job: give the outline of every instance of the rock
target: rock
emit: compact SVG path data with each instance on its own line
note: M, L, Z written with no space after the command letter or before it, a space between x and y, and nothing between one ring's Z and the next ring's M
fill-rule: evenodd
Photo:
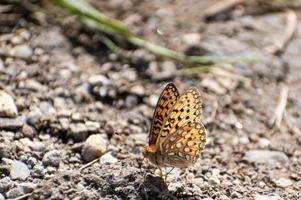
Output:
M33 138L35 136L36 132L30 125L24 124L22 127L21 132L22 132L24 137Z
M44 167L43 166L38 164L39 165L35 165L33 169L32 176L35 177L39 178L43 178L45 173L44 172Z
M88 135L88 130L87 126L83 123L71 123L69 127L70 127L70 132L68 132L67 137L69 137L73 139L78 142L82 141L86 139Z
M175 192L183 189L183 183L179 182L173 182L168 185L168 190L171 191Z
M287 187L291 186L293 184L291 180L286 178L281 178L277 179L272 179L272 181L276 186L284 188Z
M158 65L158 63L156 62L151 62L149 65L148 69L146 70L146 74L150 76L152 80L159 81L167 80L173 78L177 75L178 75L178 71L176 66L173 62L169 61L166 61L161 64L163 65Z
M11 188L12 188L14 183L13 182L9 177L5 177L1 179L0 180L0 193L4 193L10 189Z
M1 142L0 145L0 159L5 157L6 158L11 158L14 151L14 145L10 144L10 142Z
M85 142L83 146L81 154L82 154L83 159L85 162L89 162L101 156L105 153L107 149L108 141L104 136L105 135L97 134L93 134L95 135L90 135Z
M28 138L23 138L19 140L21 141L20 142L31 149L35 151L44 151L45 147L44 143L37 141L32 141Z
M101 156L100 160L100 164L114 164L118 162L118 159L113 156L112 155L109 151L108 153L107 153L102 156Z
M25 89L33 92L44 91L46 90L46 87L40 83L35 80L31 79L29 79L24 82L20 82L19 84L19 88L21 89Z
M258 142L259 143L259 147L261 148L265 148L269 146L271 142L269 142L271 141L265 138L260 138Z
M140 96L144 96L145 94L145 90L143 86L139 84L135 84L137 85L132 86L129 90L130 93Z
M196 46L200 44L202 36L200 35L202 34L196 33L189 33L184 35L183 35L182 39L185 44L189 46Z
M85 124L89 132L95 132L99 130L100 126L101 125L97 122L89 121L85 121Z
M14 48L11 49L10 54L14 55L13 56L25 58L29 58L33 55L33 51L32 51L31 47L25 44L21 45L19 45L14 47Z
M125 106L128 108L132 108L138 105L139 101L138 97L135 95L128 95L125 100Z
M0 200L5 200L5 198L0 192Z
M263 163L267 164L274 165L277 163L285 164L288 163L289 160L287 156L283 152L266 150L250 150L246 152L245 156L246 160L250 162Z
M18 113L17 107L16 106L14 100L9 94L2 90L0 90L0 117L16 117Z
M66 107L66 105L65 98L59 97L55 97L54 100L54 106L55 108L59 108L62 109Z
M135 145L144 145L146 144L148 139L146 134L142 133L138 133L134 134L131 134L129 137L129 139L132 139L134 141Z
M20 161L13 161L12 166L11 164L10 175L12 179L21 179L23 180L27 178L30 174L30 170L29 170L27 165L24 163Z
M201 200L215 200L209 197L208 198L204 198Z
M41 101L39 107L40 109L43 113L52 114L56 113L55 109L53 107L51 102L49 101Z
M34 189L35 187L36 189L36 184L30 183L22 183L20 184L16 187L7 192L7 197L10 198L16 198L28 193L32 192Z
M230 198L229 197L225 195L222 195L218 198L221 200L230 200Z
M149 100L149 105L153 107L155 107L157 104L159 97L156 95L150 95Z
M208 181L209 184L212 185L219 185L221 181L220 180L217 176L211 176Z
M59 167L59 166L61 159L61 154L59 150L51 150L53 151L48 151L44 156L42 161L44 166L48 166Z
M27 114L27 120L29 124L35 127L35 126L39 121L42 117L43 115L40 109L36 107L33 107L31 111Z
M279 195L275 194L264 195L256 194L254 200L282 200L282 199Z
M95 75L90 77L88 80L89 84L94 86L95 85L107 85L111 83L111 81L107 78L105 76L98 74L100 75Z
M22 128L25 124L25 122L26 118L22 116L21 117L13 118L0 118L0 129L3 130L16 130Z

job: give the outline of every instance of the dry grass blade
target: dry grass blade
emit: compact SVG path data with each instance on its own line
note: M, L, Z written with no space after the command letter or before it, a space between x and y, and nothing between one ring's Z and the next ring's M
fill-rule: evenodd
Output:
M270 46L266 47L266 51L272 54L276 54L284 51L288 44L290 42L294 35L296 31L297 27L297 16L295 12L291 10L288 10L287 13L287 17L286 15L287 22L285 30L283 37L279 39L276 43Z
M81 171L86 168L92 165L98 161L99 161L99 158L95 159L88 163L84 165L80 168L78 169Z
M208 64L230 62L244 61L249 62L253 62L257 61L255 58L234 56L229 57L227 56L188 56L183 53L172 50L159 45L155 44L131 34L127 27L117 20L109 18L91 6L87 3L83 1L63 0L49 0L49 1L66 9L76 16L80 19L82 23L90 23L88 24L84 24L94 30L96 34L100 31L104 33L112 35L112 36L122 38L122 39L135 45L140 48L143 48L151 52L160 56L176 60L178 62L188 64Z
M270 124L271 124L271 126L277 130L280 128L285 112L286 107L287 103L288 95L289 88L285 85L284 85L281 90L281 91L277 107L276 108Z
M242 0L225 0L218 2L214 4L208 8L204 11L204 17L207 18L212 17L231 8L240 3L244 1Z

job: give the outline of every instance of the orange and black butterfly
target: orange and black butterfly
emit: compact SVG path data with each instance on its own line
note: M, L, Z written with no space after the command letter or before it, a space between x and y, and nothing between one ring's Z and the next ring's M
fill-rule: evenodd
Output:
M173 83L169 83L165 88L161 94L154 112L152 124L149 135L149 144L145 146L142 152L145 158L148 158L151 162L159 167L177 167L182 168L194 164L199 156L200 151L204 148L206 141L206 131L201 121L202 110L200 93L197 88L193 87L187 90L181 97L177 89Z

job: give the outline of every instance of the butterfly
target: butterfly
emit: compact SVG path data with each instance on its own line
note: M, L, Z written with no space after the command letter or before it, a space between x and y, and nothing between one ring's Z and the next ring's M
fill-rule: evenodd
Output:
M176 87L173 83L169 83L162 92L157 103L157 105L154 112L153 119L149 135L149 143L143 148L142 155L152 163L158 166L162 174L161 167L174 167L183 168L194 164L198 158L200 151L204 148L206 141L206 132L205 128L201 122L202 109L201 104L201 97L200 93L196 87L193 87L187 90L181 97Z

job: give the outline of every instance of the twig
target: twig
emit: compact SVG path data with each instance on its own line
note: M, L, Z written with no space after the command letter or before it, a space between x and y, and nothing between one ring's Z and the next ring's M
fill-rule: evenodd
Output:
M281 90L281 91L277 107L276 107L274 115L272 118L270 123L272 127L274 127L277 131L280 128L284 115L286 108L288 96L288 92L289 90L287 86L285 85L284 85Z
M86 168L92 165L98 161L99 161L99 158L95 159L92 161L84 165L80 168L78 169L81 171Z
M290 117L289 117L287 113L285 113L284 118L287 126L290 131L296 135L297 135L301 136L301 130L292 122Z
M12 199L15 200L19 200L24 199L30 196L31 194L32 196L32 193L28 193L26 194L25 194L16 198Z
M286 18L286 22L287 20L285 31L283 37L279 39L276 43L270 46L266 47L266 51L272 54L277 54L284 51L288 44L290 42L294 35L296 31L297 25L297 16L295 12L291 10L288 10L287 13Z
M215 16L218 14L223 12L229 9L242 2L244 1L242 0L224 0L219 2L218 2L214 4L205 10L203 16L204 14L204 18L207 18Z

